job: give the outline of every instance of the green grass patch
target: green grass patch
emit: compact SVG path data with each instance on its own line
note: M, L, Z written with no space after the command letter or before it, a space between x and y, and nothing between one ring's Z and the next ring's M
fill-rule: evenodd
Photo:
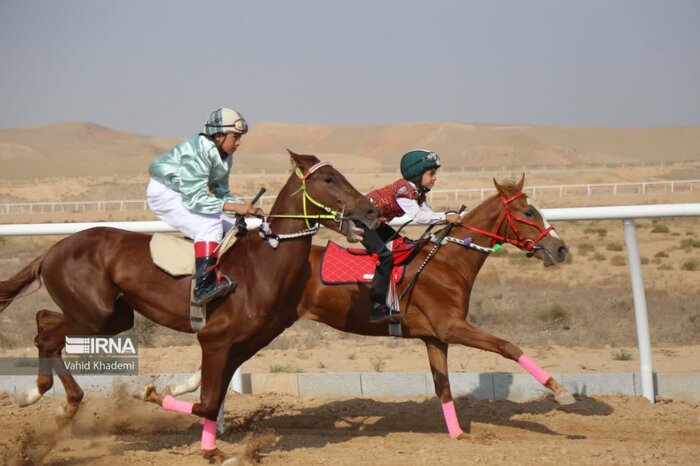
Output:
M654 257L659 258L668 258L669 256L669 254L667 252L663 251L658 251L654 256Z
M297 367L289 365L282 365L274 364L269 366L269 372L272 373L297 373L304 372L301 370Z
M655 224L651 230L651 233L669 233L669 228L664 224L658 223L656 224Z
M608 229L599 227L595 228L594 227L590 227L583 230L585 234L596 234L600 237L605 237L607 234L607 230Z
M632 354L623 349L621 349L616 352L612 353L612 359L618 361L627 361L632 360Z
M599 252L595 252L589 259L591 261L604 261L606 258L606 256Z
M680 248L684 249L699 248L700 248L700 240L698 240L691 238L685 238L680 241Z
M613 242L615 243L610 243L606 246L606 250L611 251L621 251L623 250L623 246L619 243L617 243Z
M691 271L696 271L700 269L700 261L696 259L690 259L685 261L684 261L681 267L682 270Z
M620 255L615 255L610 258L610 261L611 265L616 266L622 266L626 265L626 260L624 256Z
M559 304L555 303L548 308L537 313L537 317L539 321L546 322L560 322L568 318L568 314L566 310Z

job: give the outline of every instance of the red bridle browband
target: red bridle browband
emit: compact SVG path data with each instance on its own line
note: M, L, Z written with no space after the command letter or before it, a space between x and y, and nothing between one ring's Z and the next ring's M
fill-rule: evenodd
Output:
M492 247L500 241L512 244L521 249L529 252L534 248L536 244L544 238L554 227L550 226L544 229L535 223L512 214L509 205L510 203L525 193L521 192L509 198L501 196L504 206L504 212L495 229L496 233L489 232L475 227L459 225L465 228L492 238ZM540 231L540 235L533 240L527 239L520 233L515 224L514 220L535 227ZM518 239L514 240L498 234L499 231L506 220Z

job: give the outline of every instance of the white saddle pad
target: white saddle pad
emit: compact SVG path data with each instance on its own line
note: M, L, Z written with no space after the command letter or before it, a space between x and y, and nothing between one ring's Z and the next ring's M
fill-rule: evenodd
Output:
M150 251L153 262L160 268L166 272L174 276L193 275L194 271L194 242L177 236L155 233L150 242Z
M194 244L192 241L179 236L175 236L167 234L155 233L150 242L150 251L153 262L160 268L171 275L175 276L194 275ZM235 244L237 238L231 230L231 234L227 234L220 245L219 255L222 255Z

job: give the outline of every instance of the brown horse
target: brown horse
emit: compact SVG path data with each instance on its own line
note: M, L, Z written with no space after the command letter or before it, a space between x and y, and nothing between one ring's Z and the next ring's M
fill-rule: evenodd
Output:
M536 256L547 267L563 261L568 251L566 244L547 223L541 212L522 191L524 177L516 184L500 184L493 180L498 193L486 200L465 215L460 225L452 229L452 241L444 243L428 261L412 289L402 298L402 337L422 339L426 345L436 393L441 401L449 433L454 438L465 437L458 422L449 383L447 361L447 352L449 344L459 344L493 352L518 362L540 382L554 392L555 400L564 405L576 402L569 392L512 343L484 332L466 321L473 284L489 253L463 246L465 238L472 237L474 244L488 251L495 244L510 243L521 249L529 256ZM326 285L321 282L320 266L324 247L314 246L309 257L312 267L298 311L298 317L320 322L342 331L369 336L389 336L388 325L370 324L368 318L371 305L368 286L359 284L337 285ZM398 287L398 294L403 292L434 247L426 243L407 267L405 281ZM196 390L200 376L196 373L187 384L173 387L174 394Z
M64 415L69 418L77 411L84 394L60 358L66 335L114 335L132 328L135 310L155 322L175 330L191 333L189 304L191 279L173 277L155 266L149 254L150 235L100 227L76 233L58 242L13 277L0 283L0 312L35 280L41 279L52 298L63 313L40 309L36 316L38 333L35 341L41 361L49 361L50 367L40 367L36 389L19 401L25 405L37 401L53 384L52 367L65 387L67 403L64 407ZM207 422L215 420L234 371L297 319L296 310L310 272L308 257L311 247L311 235L281 241L276 249L256 232L243 236L220 260L221 271L239 283L236 291L227 297L209 303L207 324L196 334L202 350L202 388L199 403L191 404L172 399L166 401L149 386L143 398L171 410L190 412L206 419L202 452L206 458L220 460L226 458L213 444ZM296 169L280 192L270 212L270 230L281 237L305 230L310 221L350 235L352 219L376 229L380 212L334 168L311 155L299 155L289 152Z
M412 289L401 299L403 338L420 338L426 345L436 393L440 399L450 435L457 438L464 435L457 420L449 383L447 361L448 344L459 344L493 352L518 362L544 385L554 392L556 400L562 404L571 404L575 400L558 382L538 366L512 343L484 332L466 321L473 284L489 253L446 241L425 266ZM524 177L516 184L500 184L494 180L497 193L466 214L460 225L452 229L453 239L473 238L473 244L488 248L495 244L510 243L543 261L544 266L550 266L564 260L568 250L567 246L548 224L539 210L522 191ZM320 278L320 265L324 247L313 247L310 256L312 268L298 311L298 317L321 322L342 331L371 336L388 336L388 326L368 323L368 314L371 304L368 287L363 285L324 285ZM397 289L400 294L410 282L433 248L425 244L407 267L405 280Z

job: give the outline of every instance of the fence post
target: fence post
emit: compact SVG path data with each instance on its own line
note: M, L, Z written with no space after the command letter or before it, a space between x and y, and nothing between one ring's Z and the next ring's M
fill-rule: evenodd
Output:
M642 395L654 404L655 396L653 382L652 362L645 291L641 271L641 266L634 219L625 219L623 221L626 244L626 248L632 286L639 352Z

